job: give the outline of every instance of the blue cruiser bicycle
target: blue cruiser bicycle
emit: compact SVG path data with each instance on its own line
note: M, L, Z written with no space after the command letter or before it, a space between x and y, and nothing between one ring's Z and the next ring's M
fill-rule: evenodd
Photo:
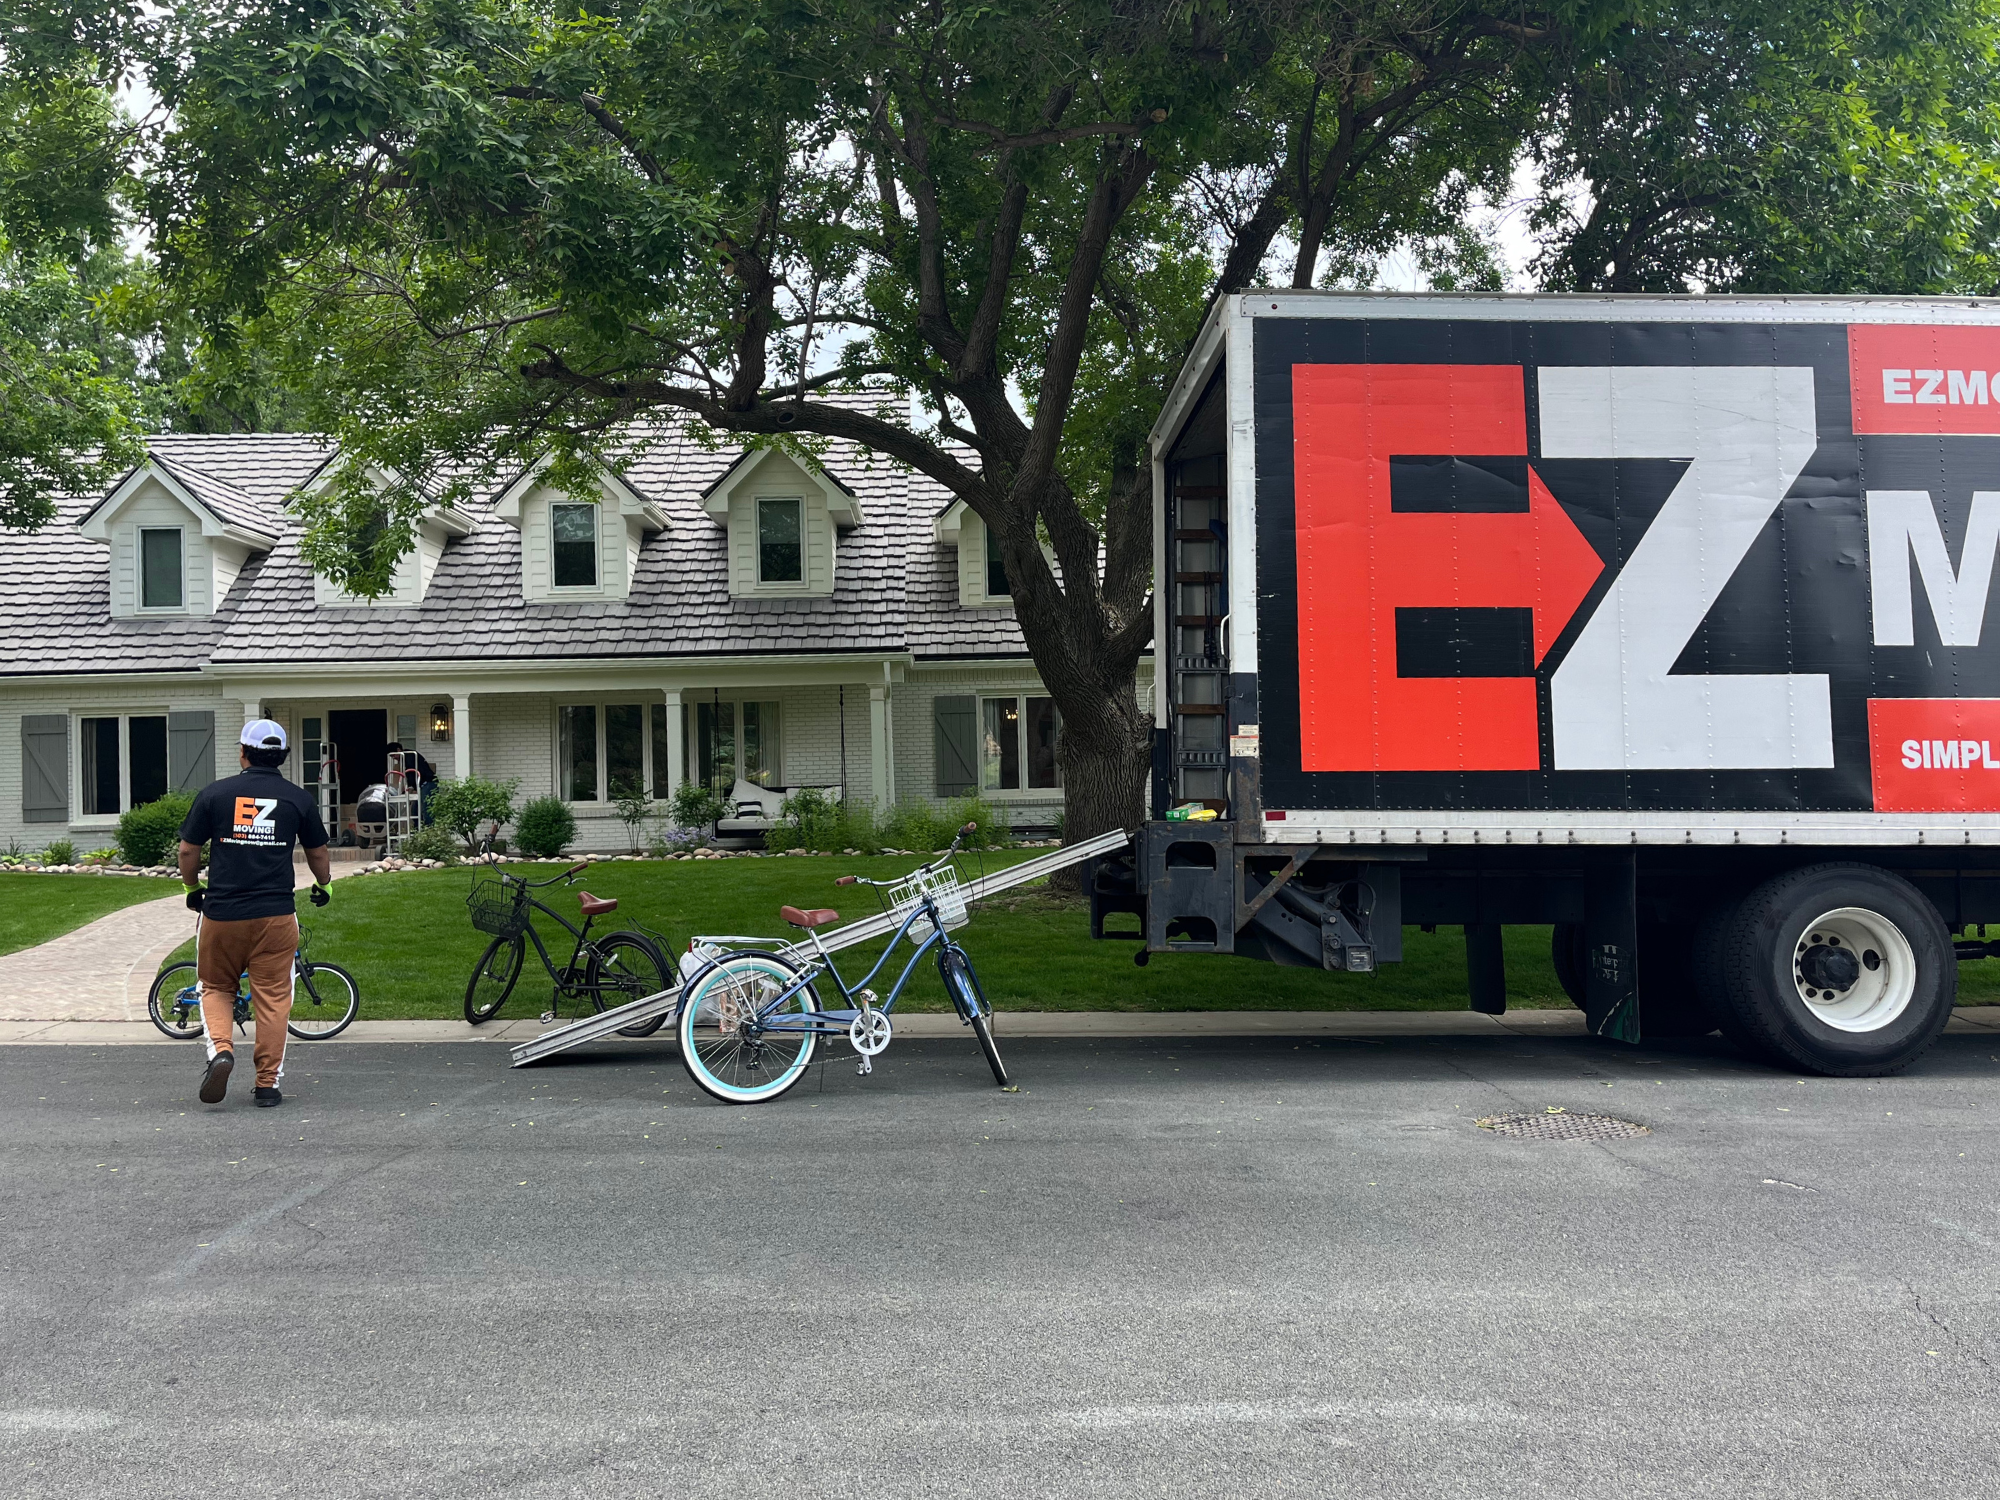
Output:
M697 941L678 1020L681 1057L694 1082L714 1098L736 1104L774 1100L794 1086L812 1063L820 1043L846 1038L860 1058L858 1071L865 1075L893 1037L891 1013L924 956L935 950L937 968L960 1019L973 1030L998 1085L1006 1087L1009 1080L991 1035L991 1013L968 955L946 934L967 922L967 902L951 861L976 825L967 824L940 857L899 881L876 881L845 875L835 883L865 885L886 891L886 904L902 919L885 950L855 988L843 981L817 931L841 920L837 910L781 908L781 917L811 939L811 955L795 946L777 952L724 950ZM906 940L914 950L884 1000L869 988ZM844 1002L837 1008L823 1008L815 984L829 981Z

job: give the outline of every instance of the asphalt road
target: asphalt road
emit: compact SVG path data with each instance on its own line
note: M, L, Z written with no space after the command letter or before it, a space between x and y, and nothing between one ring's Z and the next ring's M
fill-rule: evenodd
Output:
M1902 1079L1806 1081L1742 1064L1718 1042L1633 1052L1583 1040L1012 1042L1021 1093L994 1092L971 1042L900 1042L865 1080L845 1065L775 1105L731 1110L698 1096L667 1048L641 1042L518 1073L497 1047L295 1046L283 1110L199 1106L192 1048L0 1048L0 1489L19 1500L45 1496L1147 1496L1960 1496L1990 1493L2000 1456L2000 1044L1952 1035ZM1475 1129L1477 1116L1558 1106L1642 1121L1652 1134L1611 1144L1522 1144Z

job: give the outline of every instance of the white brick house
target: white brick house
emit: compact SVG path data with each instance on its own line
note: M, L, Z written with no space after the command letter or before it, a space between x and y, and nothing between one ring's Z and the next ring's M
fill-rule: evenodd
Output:
M327 474L333 450L316 436L159 436L148 461L103 496L75 500L40 534L0 534L0 845L107 844L121 810L233 770L239 726L260 713L286 723L295 743L288 775L310 785L325 742L339 745L338 802L350 812L358 789L381 778L387 743L414 744L443 774L520 778L523 797L556 792L576 809L584 849L622 844L611 800L625 786L663 797L684 780L832 786L880 805L981 791L1024 827L1048 827L1062 806L1052 749L1058 725L985 554L983 531L933 483L848 445L832 444L816 468L780 453L676 440L603 480L585 504L526 473L464 510L434 507L385 599L349 599L303 564L287 499Z

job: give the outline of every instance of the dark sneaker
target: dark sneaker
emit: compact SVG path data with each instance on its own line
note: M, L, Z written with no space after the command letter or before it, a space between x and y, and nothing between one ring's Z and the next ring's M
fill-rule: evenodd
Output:
M282 1092L277 1086L270 1087L257 1087L254 1091L254 1102L257 1107L274 1107L282 1104Z
M205 1104L215 1104L223 1101L233 1065L233 1053L228 1050L219 1050L208 1062L198 1093L198 1099Z

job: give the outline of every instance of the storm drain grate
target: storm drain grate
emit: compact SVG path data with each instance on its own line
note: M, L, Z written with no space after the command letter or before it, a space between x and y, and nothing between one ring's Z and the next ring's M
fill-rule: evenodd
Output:
M1588 1113L1575 1113L1552 1107L1541 1112L1507 1114L1481 1118L1476 1123L1480 1129L1509 1138L1544 1141L1597 1141L1643 1136L1651 1133L1646 1126L1607 1115Z

